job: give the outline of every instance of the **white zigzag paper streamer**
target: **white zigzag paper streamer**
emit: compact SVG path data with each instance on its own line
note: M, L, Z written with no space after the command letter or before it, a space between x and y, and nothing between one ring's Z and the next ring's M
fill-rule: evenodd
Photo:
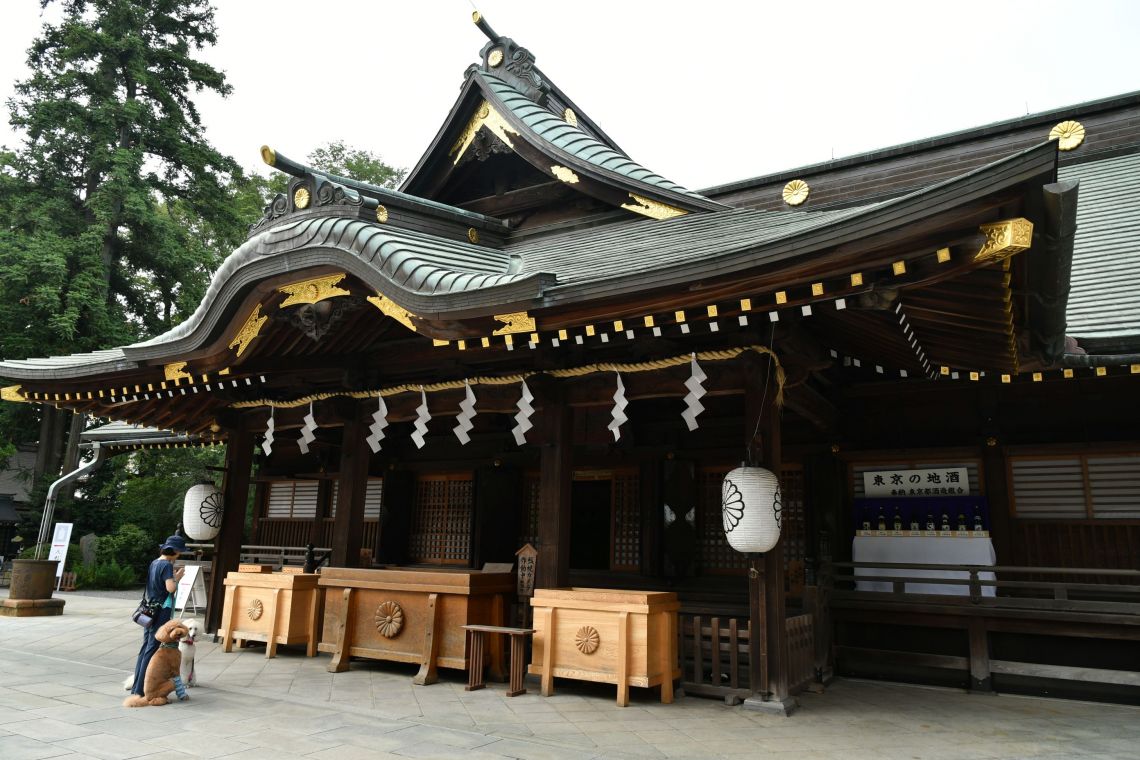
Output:
M271 454L274 440L274 408L271 406L271 413L267 425L266 432L261 447L265 455L268 456Z
M620 426L629 419L625 413L625 409L628 405L628 401L625 396L625 388L619 372L617 375L617 388L613 397L615 403L612 414L612 420L607 426L609 430L613 433L615 441L620 440Z
M707 376L697 361L694 352L691 362L691 377L684 383L690 392L683 399L687 409L681 414L691 432L695 430L700 426L696 419L705 409L700 400L706 393L703 383L707 380Z
M423 448L427 431L427 423L431 418L426 399L426 394L421 386L421 405L416 409L417 413L417 418L414 425L415 431L411 437L418 448Z
M373 453L378 453L381 448L381 440L386 436L384 431L388 424L386 417L388 410L383 396L378 396L378 409L373 415L373 423L369 426L370 435L365 439Z
M460 414L456 417L457 422L454 432L462 445L466 445L470 440L469 432L473 427L472 419L476 414L475 406L476 404L476 398L470 385L465 381L466 392L465 393L465 398L460 404Z
M301 437L298 441L298 445L302 453L308 454L309 450L309 444L315 440L315 431L318 427L313 413L313 405L311 402L309 412L303 419L305 423L301 430Z
M518 411L514 417L516 424L512 431L517 444L522 447L526 442L525 433L534 426L529 419L534 411L533 403L534 397L524 379L521 385L521 396L517 406Z

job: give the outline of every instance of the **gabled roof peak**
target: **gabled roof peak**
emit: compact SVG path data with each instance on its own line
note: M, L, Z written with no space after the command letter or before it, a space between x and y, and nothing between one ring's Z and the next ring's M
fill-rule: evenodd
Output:
M480 51L482 70L493 73L506 81L522 93L540 105L545 106L547 97L551 91L551 83L545 79L535 65L535 56L527 49L517 44L513 39L498 35L477 10L472 13L473 21L489 40Z

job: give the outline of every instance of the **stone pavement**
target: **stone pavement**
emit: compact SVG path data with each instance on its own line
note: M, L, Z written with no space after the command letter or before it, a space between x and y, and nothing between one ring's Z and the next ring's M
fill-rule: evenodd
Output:
M288 760L295 758L532 758L537 759L758 757L794 760L929 760L965 758L1140 758L1140 708L1007 696L985 696L883 683L837 680L823 695L804 694L801 708L791 719L758 714L693 696L662 706L651 691L634 689L629 708L615 707L613 687L558 681L555 696L542 699L532 678L528 695L507 699L502 683L465 693L463 673L442 670L439 684L416 688L409 682L416 668L354 659L349 673L327 674L327 654L309 660L295 647L282 648L277 659L267 661L260 646L226 654L207 637L198 644L197 667L202 682L189 701L159 708L122 709L122 680L133 665L142 633L127 620L135 600L65 593L65 615L52 618L0 618L0 760L51 758L219 757Z

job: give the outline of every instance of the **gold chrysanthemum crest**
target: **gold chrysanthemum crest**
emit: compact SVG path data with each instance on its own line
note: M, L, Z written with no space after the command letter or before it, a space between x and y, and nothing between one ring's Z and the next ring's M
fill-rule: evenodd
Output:
M810 187L805 181L797 179L787 183L783 189L782 196L785 203L792 206L796 206L800 205L806 201L810 193Z
M1086 135L1085 127L1080 123L1074 120L1068 120L1059 123L1052 128L1049 134L1049 140L1058 140L1058 146L1061 151L1069 151L1073 150L1082 144Z

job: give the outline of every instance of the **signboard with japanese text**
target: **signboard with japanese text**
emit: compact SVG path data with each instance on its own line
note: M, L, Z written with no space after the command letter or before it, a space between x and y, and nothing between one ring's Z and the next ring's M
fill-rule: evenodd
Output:
M911 497L934 496L969 496L970 492L968 473L966 467L943 467L928 469L898 469L863 472L865 497Z
M54 530L51 546L48 557L49 560L55 560L59 562L56 567L57 589L63 573L73 527L73 523L56 523Z

